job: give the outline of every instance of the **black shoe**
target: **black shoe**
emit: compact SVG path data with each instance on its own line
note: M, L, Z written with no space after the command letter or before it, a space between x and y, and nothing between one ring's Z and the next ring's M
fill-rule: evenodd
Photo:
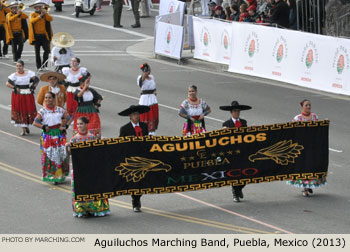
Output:
M27 127L25 127L25 130L28 135L30 132L29 128Z
M136 212L141 212L141 211L140 207L133 207L133 211Z
M313 190L309 188L307 189L310 194L314 193L313 192Z
M142 26L139 24L134 24L130 26L133 28L140 28Z
M235 196L233 196L233 201L237 203L237 202L241 202L240 201L239 197Z
M115 28L122 28L124 26L122 25L114 25Z

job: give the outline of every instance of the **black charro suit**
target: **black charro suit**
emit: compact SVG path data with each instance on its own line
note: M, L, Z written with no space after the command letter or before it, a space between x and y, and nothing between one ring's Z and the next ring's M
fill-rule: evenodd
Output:
M243 186L232 186L232 189L234 197L236 196L234 195L243 195L242 193L242 189L243 189L245 185L241 185ZM230 119L226 121L223 123L223 127L232 128L236 127L231 117ZM241 123L242 124L241 127L247 127L247 121L243 119L239 118L239 120Z
M136 132L131 121L120 128L120 133L119 137L132 136L136 136ZM141 208L141 203L140 201L141 195L131 195L133 208L136 207ZM148 135L148 126L146 123L140 122L139 123L140 128L141 126L142 131L142 135L144 136Z
M136 133L134 128L131 122L128 123L120 128L120 133L119 137L132 136L136 136ZM146 123L140 122L139 123L140 128L141 126L143 136L148 135L148 127Z
M235 127L235 125L232 119L232 118L228 120L223 123L223 127L231 128ZM239 118L239 120L241 123L242 124L241 127L247 127L247 121L243 119Z

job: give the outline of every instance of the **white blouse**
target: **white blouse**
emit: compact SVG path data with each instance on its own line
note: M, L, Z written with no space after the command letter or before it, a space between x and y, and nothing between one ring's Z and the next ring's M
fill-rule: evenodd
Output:
M11 74L8 78L9 79L15 83L15 84L20 86L23 85L30 85L30 82L31 78L35 76L35 74L34 72L29 70L26 75L20 76L19 76L15 73Z
M139 101L139 105L145 105L150 106L154 104L157 104L158 102L155 94L142 94L140 97ZM150 79L151 80L146 79L142 82L141 91L148 90L152 90L156 89L156 84L153 75L149 75ZM139 81L142 77L142 75L139 75L137 79L137 84L139 87Z
M19 76L15 73L14 73L9 76L8 77L9 80L13 81L15 85L21 86L30 85L30 82L31 78L35 76L35 74L34 72L29 70L26 75L20 76ZM20 94L31 94L31 92L29 88L27 89L22 89L20 90Z
M192 116L199 116L205 111L208 109L208 105L207 104L204 100L200 99L200 103L194 105L189 103L188 99L187 99L183 101L180 107L180 109L184 109L186 111L187 115Z
M65 81L73 83L77 83L79 82L79 78L82 74L87 72L87 68L81 66L76 74L72 74L69 67L64 67L63 69L62 67L62 72L66 77ZM74 87L70 86L67 88L67 92L73 93L81 87Z
M42 119L42 123L43 125L47 125L50 127L62 123L62 118L65 112L66 111L62 108L57 106L55 106L54 110L47 109L46 107L42 107L39 111L38 113L41 115Z
M89 91L86 91L84 92L82 98L83 96L83 101L85 102L92 101L94 97L93 96L92 92L88 90Z

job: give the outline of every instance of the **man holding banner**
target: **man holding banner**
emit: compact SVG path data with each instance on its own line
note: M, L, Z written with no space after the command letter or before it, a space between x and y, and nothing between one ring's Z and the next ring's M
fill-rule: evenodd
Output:
M247 127L247 121L243 119L240 118L240 111L243 110L250 110L251 108L250 106L244 105L240 105L237 101L233 101L232 100L231 105L225 106L220 106L220 109L226 111L230 111L232 117L228 120L223 123L223 127L227 128L231 128L238 127L236 128L243 127ZM240 202L240 198L243 198L243 195L242 190L245 185L240 185L238 186L232 186L233 197L233 201L236 202Z
M132 105L127 109L126 109L119 113L120 116L129 116L131 121L120 128L120 136L118 137L137 136L144 136L148 135L148 126L146 123L140 122L140 114L142 114L147 112L151 109L147 106L139 105ZM141 195L136 195L132 194L132 203L133 211L136 212L140 212L141 204L141 200L140 202Z

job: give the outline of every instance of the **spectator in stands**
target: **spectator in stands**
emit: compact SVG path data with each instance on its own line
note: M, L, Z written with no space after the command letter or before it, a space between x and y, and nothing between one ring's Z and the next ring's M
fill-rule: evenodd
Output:
M210 1L208 5L209 7L210 16L213 17L214 17L215 13L214 9L217 5L216 6L216 2Z
M240 14L238 5L234 4L231 7L231 15L230 20L235 21L239 21L239 18Z
M248 13L246 12L245 12L241 14L240 13L240 17L239 22L251 22L251 19Z
M242 4L241 4L239 8L240 12L240 15L248 11L246 11L246 10L248 6L246 6L248 5L244 3Z
M265 13L264 11L265 16L270 17L272 15L272 11L274 7L273 0L266 0L267 4L266 8L265 9Z
M256 11L256 6L254 5L252 5L248 7L247 10L251 20L249 21L251 22L255 22L257 16Z
M255 22L258 24L262 24L263 22L263 15L261 14L262 15L258 15L256 18Z
M295 30L297 30L297 18L296 5L296 1L294 0L287 0L287 3L290 9L289 10L289 28Z
M267 1L263 0L257 0L257 8L256 12L258 15L266 13L265 12L266 7L267 9Z
M218 5L218 7L217 5L214 9L215 13L214 18L226 20L226 16L224 12L223 13L223 9L222 7Z
M231 21L232 20L231 17L231 10L230 6L227 6L225 9L226 20Z
M243 0L232 0L231 3L232 1L232 5L236 5L239 6L244 3L246 2Z
M254 5L256 8L257 4L256 0L246 0L246 1L248 5L248 7L249 7Z
M200 0L201 7L202 11L202 16L209 16L210 12L209 5L211 1L207 0ZM190 8L194 9L193 8L194 0L191 0L191 4ZM180 0L183 2L186 4L186 0ZM187 9L185 6L185 10Z
M275 4L276 3L271 14L271 18L270 22L278 24L278 26L286 28L289 28L289 6L282 0L275 0Z
M231 0L223 0L222 4L220 5L222 6L225 11L227 7L230 7Z

